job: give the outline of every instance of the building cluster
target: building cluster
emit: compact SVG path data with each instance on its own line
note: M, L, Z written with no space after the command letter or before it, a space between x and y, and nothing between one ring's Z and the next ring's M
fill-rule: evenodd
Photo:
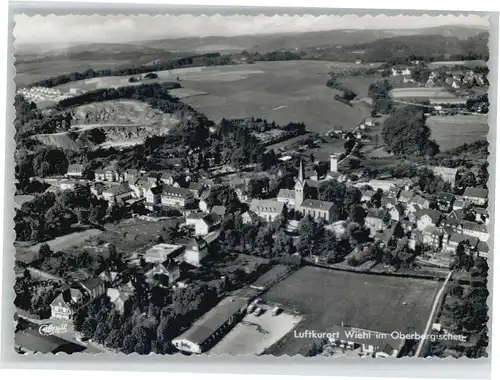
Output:
M69 92L63 94L59 89L53 88L41 87L36 86L28 88L23 88L19 89L16 93L23 96L27 101L37 102L44 101L59 101L68 98L76 96L82 93L82 91L75 88L71 88Z
M447 252L453 254L457 253L458 246L462 243L466 253L484 257L488 255L488 242L489 236L488 229L489 217L486 208L488 201L488 189L470 187L466 188L463 196L457 196L451 193L445 192L437 194L434 200L427 194L411 190L409 186L402 188L393 186L384 191L381 207L375 207L371 199L374 194L373 190L364 190L362 199L367 210L365 221L365 226L370 229L371 236L382 245L387 245L400 239L404 236L408 237L408 249L415 250L419 247L427 247L436 252Z

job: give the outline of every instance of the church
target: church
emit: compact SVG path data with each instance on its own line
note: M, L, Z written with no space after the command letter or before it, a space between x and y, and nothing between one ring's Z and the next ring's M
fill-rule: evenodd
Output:
M287 204L287 206L300 212L305 216L310 216L318 220L324 220L331 224L333 220L335 205L334 203L310 198L311 188L305 175L303 166L303 162L301 158L297 179L293 190L285 189L280 189L278 194L277 201ZM337 170L337 160L333 155L331 158L331 170Z

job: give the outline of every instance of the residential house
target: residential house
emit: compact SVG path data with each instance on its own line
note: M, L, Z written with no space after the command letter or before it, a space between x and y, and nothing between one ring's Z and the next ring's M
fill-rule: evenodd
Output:
M423 231L428 225L438 226L441 219L442 219L442 215L439 211L431 209L426 209L420 211L415 214L416 218L417 228L421 231Z
M195 227L195 236L203 236L207 234L220 226L222 219L217 213L212 213L207 214L203 213L190 213L186 218L186 224L191 225Z
M478 207L474 207L470 210L475 213L476 222L481 223L488 224L489 222L489 214L487 209L486 208Z
M98 277L104 281L106 285L110 287L115 286L119 284L121 280L121 276L119 272L106 270L102 272L101 272Z
M459 220L464 220L466 215L463 209L457 209L459 210L454 210L448 215L448 219L452 219L453 218Z
M424 244L429 246L433 249L438 251L441 247L443 233L440 229L433 225L429 225L424 228L422 232L423 242Z
M260 218L259 217L255 212L249 210L240 215L242 216L242 220L244 224L254 224L258 222Z
M80 290L75 288L67 288L60 293L52 302L50 306L51 308L51 318L54 319L70 320L71 319L83 300L84 296Z
M179 176L173 173L169 172L163 172L160 178L161 182L162 182L168 186L176 187L180 187L179 182L180 179Z
M333 221L335 215L335 211L336 207L334 203L330 202L313 199L305 199L300 206L300 210L304 216L310 216L317 220L323 220L329 223Z
M76 185L76 182L73 180L66 180L68 181L63 181L59 182L59 186L61 190L62 191L75 189Z
M256 214L261 218L269 222L272 222L276 220L276 218L282 214L284 209L284 204L277 201L269 200L258 199L254 198L250 205L250 210Z
M129 187L128 183L122 183L117 186L113 186L107 189L102 192L102 198L107 201L111 204L121 201L125 201L132 198L133 192L131 188Z
M147 177L143 176L144 177L139 177L135 179L131 178L130 176L127 182L128 182L129 186L133 192L133 197L136 198L145 198L147 193L149 189L157 185L155 184L151 185L147 179Z
M395 66L397 67L391 67L391 75L394 76L410 76L411 74L411 72L410 68L406 67Z
M455 199L453 203L452 209L455 210L463 209L466 205L467 203L462 196L455 196Z
M430 204L430 201L426 198L420 195L414 195L410 200L408 203L410 204L408 205L417 205L421 208L419 209L424 209L429 208Z
M170 186L163 186L161 197L161 204L168 206L182 208L186 207L194 201L194 196L192 192L188 189L178 187Z
M389 227L391 222L391 217L387 210L379 209L370 209L367 214L365 218L365 226L370 229L370 233L373 237L377 231L383 230Z
M226 214L227 210L225 206L218 205L214 205L216 206L213 206L211 212L216 214L220 216L222 219Z
M237 184L239 185L235 185L235 192L238 198L241 203L247 203L251 200L245 188L245 185L243 184Z
M425 84L425 87L435 87L436 85L434 80L430 78L429 78Z
M397 204L397 200L396 197L390 196L383 196L381 200L381 205L386 208L388 208L388 209L393 207Z
M417 230L413 230L410 234L408 241L408 248L413 251L417 251L417 249L423 245L423 235L421 231Z
M439 210L446 213L451 211L453 202L455 198L454 194L447 192L442 192L438 194L437 198L438 206Z
M206 189L201 193L199 202L198 207L202 212L209 212L209 207L207 201L206 201L210 194L210 189Z
M458 233L462 233L463 232L462 225L461 221L455 218L449 218L447 219L442 221L442 226L444 227L448 227L454 232Z
M477 248L478 256L481 257L487 258L489 253L489 247L488 243L484 241L480 241L477 246Z
M150 208L151 209L156 205L162 204L161 203L161 199L163 190L161 186L156 186L149 188L146 192L146 207Z
M404 207L400 202L393 207L389 209L389 213L390 215L392 220L397 221L401 221L405 216L405 209Z
M90 190L91 194L98 198L102 198L103 196L102 197L103 192L109 187L107 185L101 182L96 182L91 185Z
M404 220L400 221L401 226L403 229L405 233L411 232L415 227L415 224L412 222L408 220Z
M105 293L105 285L104 281L100 278L96 277L98 278L92 278L79 283L83 289L84 289L90 299L93 300L101 296Z
M375 191L371 190L362 190L361 193L362 193L361 202L366 202L371 201L372 196L375 194Z
M387 229L385 230L376 232L373 239L381 245L386 247L390 245L393 240L394 236L393 235L393 229Z
M109 298L111 303L112 303L117 311L121 314L123 314L125 305L125 302L134 294L132 293L123 291L119 289L115 288L108 288L106 292L106 294Z
M119 174L118 179L119 181L124 182L134 183L138 180L140 176L140 172L136 169L128 169L123 172Z
M154 264L152 268L148 271L145 274L146 279L150 281L156 281L165 286L172 286L180 277L181 273L179 265L174 259L168 258L167 260Z
M104 170L102 169L98 169L94 171L94 175L95 181L102 182L102 181L106 181L106 174Z
M462 221L463 231L463 233L467 235L476 237L480 240L483 241L487 241L489 237L489 234L486 225L468 221Z
M458 245L461 243L465 243L466 247L466 252L470 250L471 249L476 249L477 246L479 242L479 240L475 237L458 233L453 233L449 239L446 248L447 251L451 253L456 253Z
M185 248L184 257L184 261L194 266L198 267L201 265L201 261L208 255L208 244L203 238L197 237L192 239L186 244Z
M98 181L105 181L114 182L118 180L118 174L114 169L110 167L107 167L101 170L96 170L94 174L95 174L95 180Z
M184 246L176 244L161 243L155 245L147 250L144 255L144 260L148 263L152 263L163 262L169 259L178 259L184 251Z
M70 164L68 167L66 175L68 177L78 177L78 178L82 177L83 173L83 165L79 164Z
M483 188L471 187L467 187L463 195L464 200L465 200L475 205L479 206L483 206L487 204L488 200L488 190Z
M398 201L402 203L409 203L414 196L416 194L412 191L410 191L402 190L399 194Z
M189 186L189 190L193 193L195 199L198 199L201 194L201 193L203 190L203 186L201 183L197 182L190 182Z

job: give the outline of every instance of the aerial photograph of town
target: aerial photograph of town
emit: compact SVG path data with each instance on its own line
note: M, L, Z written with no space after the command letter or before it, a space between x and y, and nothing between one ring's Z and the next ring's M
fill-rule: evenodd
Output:
M488 258L491 243L488 180L489 19L477 15L397 16L322 15L317 16L73 15L28 16L15 14L15 114L12 150L15 160L15 216L11 226L15 231L15 304L13 350L22 355L61 353L167 355L300 355L305 357L352 358L485 358L489 351Z

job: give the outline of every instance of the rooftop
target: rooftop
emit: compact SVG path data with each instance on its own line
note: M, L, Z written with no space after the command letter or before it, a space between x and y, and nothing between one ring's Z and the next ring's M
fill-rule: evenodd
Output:
M281 213L284 207L284 204L280 202L273 200L263 199L259 199L253 198L250 205L250 210L257 213L262 212Z
M488 190L483 188L471 187L467 187L463 195L465 196L463 197L473 197L482 198L486 199L488 196Z
M247 299L239 297L230 296L224 299L207 313L195 322L193 326L175 339L176 340L183 339L201 345L216 331L228 321L231 317L239 312L242 308L246 308L248 301Z
M324 201L312 199L306 199L302 202L301 207L304 208L314 209L327 211L332 209L335 205L333 202Z
M173 255L177 256L179 254L183 247L182 245L166 244L168 243L162 243L154 246L147 250L144 256L152 260L158 260L158 261L162 260L166 257Z

